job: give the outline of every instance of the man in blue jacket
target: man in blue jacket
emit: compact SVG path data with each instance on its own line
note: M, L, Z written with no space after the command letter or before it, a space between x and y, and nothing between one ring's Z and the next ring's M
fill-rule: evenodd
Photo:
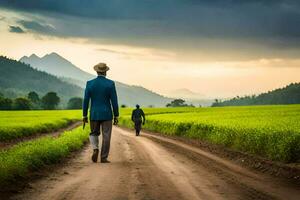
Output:
M88 114L89 103L91 100L90 115L90 125L91 131L90 136L90 140L93 150L92 161L97 162L99 151L99 141L100 129L101 127L102 136L101 159L101 163L110 163L107 159L109 154L111 134L112 130L112 121L114 118L114 125L117 125L118 121L119 112L117 96L115 84L112 80L106 78L106 73L110 68L104 63L100 63L96 65L95 64L94 69L98 75L98 77L94 79L87 82L84 96L83 105L83 122L87 124L88 120L87 114Z

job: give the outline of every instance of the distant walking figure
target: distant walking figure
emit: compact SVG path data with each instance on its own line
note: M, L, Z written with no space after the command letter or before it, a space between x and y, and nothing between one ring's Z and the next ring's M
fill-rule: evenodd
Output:
M89 105L89 101L91 101L90 114L90 126L91 132L89 138L90 138L90 142L93 148L92 161L97 162L99 151L99 141L100 129L101 127L102 136L101 159L101 163L110 163L107 159L109 154L111 136L112 128L112 121L113 117L115 126L118 122L118 118L119 114L118 105L117 95L116 91L115 84L112 80L106 78L106 73L110 68L104 63L100 63L96 65L95 64L94 69L98 75L98 77L94 79L87 82L85 90L83 105L83 122L86 123L88 122L88 117L87 117Z
M136 135L137 136L139 136L141 129L143 123L144 126L145 122L145 115L142 109L141 110L139 105L136 105L136 109L133 110L131 118L135 125Z

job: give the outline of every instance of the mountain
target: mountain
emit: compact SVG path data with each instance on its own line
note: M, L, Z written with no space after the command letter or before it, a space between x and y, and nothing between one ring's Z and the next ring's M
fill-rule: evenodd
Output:
M194 92L190 90L185 88L180 88L182 89L178 89L167 92L164 94L167 96L175 98L192 99L202 99L205 97L202 94Z
M84 88L87 80L95 78L96 76L82 70L77 67L69 61L56 53L51 53L39 58L37 55L33 54L29 57L25 56L20 59L20 61L29 64L33 67L37 69L59 77L62 80L78 86ZM172 98L168 98L147 89L139 86L135 86L129 85L122 83L116 81L116 87L119 98L119 104L122 105L133 106L139 104L142 106L148 106L163 107L172 100Z
M58 54L56 53L51 53L39 58L37 55L33 54L29 57L25 56L20 59L20 61L31 65L32 67L37 69L59 77L67 77L84 81L91 79L95 77L95 75L90 74L80 69L70 62Z
M56 77L45 72L39 71L31 67L27 64L1 56L0 57L0 92L9 97L14 97L26 95L31 91L37 92L40 96L44 95L48 92L52 91L56 92L62 99L62 103L66 103L69 98L74 97L82 96L83 92L83 89L77 86L63 81Z
M185 100L187 104L194 104L192 105L199 107L197 106L207 107L211 106L213 102L213 100L208 98L201 94L196 92L193 92L192 90L185 88L181 88L174 90L165 92L164 95L165 95L172 98L178 98L183 99Z
M276 89L275 90L260 94L261 95L255 96L256 95L241 97L236 97L228 100L215 102L212 106L233 106L254 105L263 105L294 104L300 104L300 83L292 83L282 88Z
M123 104L131 106L135 106L137 104L149 107L149 106L160 107L165 107L167 103L171 102L173 99L165 97L154 92L144 88L140 86L130 86L122 83L116 82L116 86L118 95L119 97L120 105Z

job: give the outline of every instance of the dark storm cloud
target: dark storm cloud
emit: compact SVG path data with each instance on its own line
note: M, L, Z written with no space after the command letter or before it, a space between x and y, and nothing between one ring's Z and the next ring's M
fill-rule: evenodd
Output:
M91 0L87 1L77 0L66 0L62 1L52 0L13 0L0 0L0 7L24 11L32 16L43 16L44 22L39 21L38 17L19 21L20 25L30 31L42 34L63 37L80 37L95 41L120 43L174 49L183 52L187 49L217 52L224 52L228 49L241 52L247 57L249 53L266 54L273 56L289 54L286 49L294 51L293 55L298 55L300 48L300 1L296 0L125 0ZM260 53L255 47L261 47ZM268 52L268 48L273 50ZM277 50L277 54L272 53Z
M42 11L62 13L70 15L86 17L106 19L123 19L150 18L154 18L161 6L159 4L163 3L162 7L164 7L172 2L170 0L166 0L166 2L161 2L157 0L145 0L147 1L139 0L129 0L125 1L115 0L91 0L87 1L77 0L66 0L62 1L50 0L39 0L41 1L31 0L24 1L22 0L17 0L13 1L9 0L1 0L0 5L4 6L8 8L13 8L22 10L35 11Z
M124 1L120 0L91 0L87 1L77 0L66 0L62 1L52 0L38 0L40 1L32 0L1 0L0 5L5 7L23 10L40 12L41 11L62 13L70 15L95 18L108 19L153 19L173 17L175 15L188 14L193 7L205 7L227 9L232 9L256 8L258 12L253 13L254 17L259 11L259 7L269 7L270 10L274 9L290 9L289 7L299 8L300 3L296 0L128 0ZM194 19L198 19L196 15Z
M20 24L27 29L32 31L35 32L43 33L53 35L51 34L55 34L57 33L54 27L53 27L49 25L40 23L36 21L35 21L20 20L16 22Z
M294 37L300 37L300 28L299 24L300 16L300 1L294 0L196 0L128 0L124 1L116 0L91 0L87 1L77 0L66 0L62 1L50 0L29 0L25 1L21 0L1 0L0 6L48 15L62 14L93 19L118 20L158 20L162 23L152 29L154 35L167 33L173 35L201 36L210 37L268 37L268 36L281 38ZM39 27L36 31L43 30L41 32L45 33L45 28Z
M9 26L9 31L13 33L25 33L25 32L21 27L17 26Z

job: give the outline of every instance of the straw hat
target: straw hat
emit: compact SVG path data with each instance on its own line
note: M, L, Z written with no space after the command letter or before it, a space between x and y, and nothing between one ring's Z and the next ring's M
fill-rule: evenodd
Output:
M97 72L105 72L109 70L109 67L105 64L107 63L100 63L94 66L94 70Z

